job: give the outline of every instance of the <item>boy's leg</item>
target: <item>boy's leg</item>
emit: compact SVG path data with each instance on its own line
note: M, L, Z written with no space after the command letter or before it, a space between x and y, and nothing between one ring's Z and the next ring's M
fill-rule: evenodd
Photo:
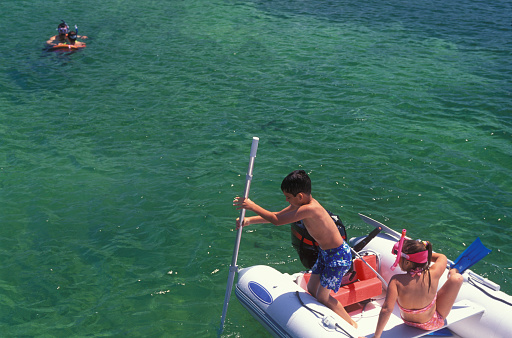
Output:
M438 292L436 304L436 308L438 313L445 318L448 315L452 308L463 282L463 278L461 274L455 269L451 269L449 272L448 279Z
M320 275L318 274L311 274L307 285L307 289L310 294L314 297L316 298L316 294L320 285Z
M320 283L320 274L312 274L307 284L308 292L313 296L321 303L329 308L357 329L357 324L348 314L342 305L334 298L330 294L330 290L324 287Z
M358 327L357 323L351 318L341 303L331 296L330 293L331 290L324 287L319 283L317 288L316 297L317 300L329 308L341 317L350 324L356 328ZM309 282L308 284L308 290L309 288Z
M325 251L321 250L318 260L312 270L312 273L307 287L310 294L314 296L318 301L329 308L357 329L357 324L348 314L342 305L334 298L330 294L331 290L326 287L322 286L322 280L324 281L323 285L329 285L336 289L338 288L344 273L347 271L350 266L352 257L351 256L350 248L344 241L343 245L338 248ZM347 263L342 265L333 264L335 268L327 266L329 262Z

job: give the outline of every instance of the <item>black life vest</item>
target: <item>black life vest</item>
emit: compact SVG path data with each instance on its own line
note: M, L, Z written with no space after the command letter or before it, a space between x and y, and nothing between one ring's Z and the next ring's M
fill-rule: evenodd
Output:
M317 260L319 251L318 244L308 232L302 220L291 224L291 238L292 244L298 253L301 262L306 269L311 269ZM348 240L345 227L339 217L329 211L327 211L335 223L344 241Z

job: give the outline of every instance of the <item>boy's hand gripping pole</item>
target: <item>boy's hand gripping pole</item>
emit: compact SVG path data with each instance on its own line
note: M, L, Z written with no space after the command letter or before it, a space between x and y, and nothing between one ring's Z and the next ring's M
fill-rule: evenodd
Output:
M223 309L220 326L219 333L219 337L221 333L222 335L226 315L229 301L232 290L235 274L238 270L237 261L238 253L240 244L243 225L246 210L243 207L240 212L239 220L240 226L237 231L237 235L232 258L231 266L230 266L228 279ZM258 146L259 138L254 136L253 138L250 155L250 159L247 173L246 178L246 182L244 194L244 198L248 198L251 183L253 175L253 168Z

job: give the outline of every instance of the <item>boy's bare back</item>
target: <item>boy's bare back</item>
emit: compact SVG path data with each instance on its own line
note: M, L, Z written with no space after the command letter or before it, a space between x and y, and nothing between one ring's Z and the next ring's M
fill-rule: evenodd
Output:
M318 243L323 250L326 250L336 248L343 244L343 239L340 234L338 229L330 215L327 212L320 204L317 200L310 196L310 202L298 207L299 210L303 208L307 209L306 216L303 221L309 233Z

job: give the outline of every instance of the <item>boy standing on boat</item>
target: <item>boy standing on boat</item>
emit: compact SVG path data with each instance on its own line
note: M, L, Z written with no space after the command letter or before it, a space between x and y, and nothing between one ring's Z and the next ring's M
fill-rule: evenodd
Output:
M311 194L311 180L304 170L296 170L291 173L282 181L281 188L287 201L290 205L278 212L271 212L259 206L248 198L236 197L233 202L234 206L255 212L259 216L245 217L242 226L261 223L271 223L277 226L303 220L305 226L309 233L319 245L320 249L318 258L312 269L312 274L307 286L308 292L320 302L332 310L357 329L357 324L348 314L342 305L330 295L330 290L337 292L340 286L343 275L347 272L351 265L352 258L350 248L341 236L337 227L329 214ZM237 218L237 229L240 225Z

